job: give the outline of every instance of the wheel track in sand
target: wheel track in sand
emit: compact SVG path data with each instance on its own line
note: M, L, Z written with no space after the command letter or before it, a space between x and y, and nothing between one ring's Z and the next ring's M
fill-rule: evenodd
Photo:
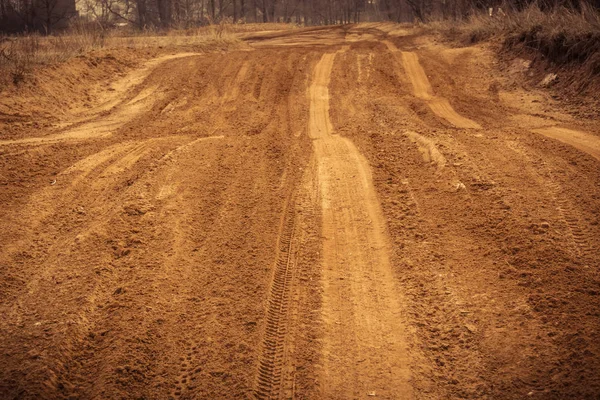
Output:
M261 353L258 364L258 371L254 393L256 399L280 399L285 389L284 369L286 350L286 341L291 292L296 268L294 253L294 242L296 227L296 221L294 200L292 197L288 202L281 228L274 273L271 281Z
M590 244L592 235L589 231L586 224L582 221L580 216L571 203L563 193L563 188L556 180L553 175L549 172L550 178L547 185L555 202L557 211L561 218L565 223L568 229L568 236L570 236L573 246L577 255L585 259L593 256L594 251Z
M593 234L590 231L588 224L583 221L580 214L569 200L565 194L562 186L549 168L545 168L545 174L538 173L539 178L548 193L548 197L552 200L562 225L565 230L565 235L573 251L576 255L585 259L592 258L594 251L592 243ZM527 159L533 165L533 157L527 153L525 149L517 143L508 141L507 146Z
M447 99L435 96L425 72L421 66L416 53L400 51L394 44L387 40L383 42L395 56L401 55L401 62L407 75L412 83L414 96L427 102L431 110L439 117L445 119L458 128L482 129L479 124L460 115L453 109ZM572 204L563 193L563 189L549 170L549 178L545 185L556 205L557 212L568 230L567 236L570 238L569 242L577 255L585 258L590 257L593 251L590 245L591 233ZM588 133L559 127L532 128L531 131L571 146L600 160L600 140L595 136Z
M246 59L242 64L235 76L233 80L228 86L225 93L222 98L223 103L235 101L239 97L240 91L240 87L246 78L249 71L249 63Z
M401 55L401 63L412 84L414 96L427 102L431 110L439 117L445 119L458 128L482 129L479 124L460 115L453 109L447 99L435 96L425 72L421 66L416 53L400 51L394 44L389 41L383 42L395 56ZM581 257L587 258L591 256L592 250L590 243L591 234L572 204L563 193L562 187L552 175L549 170L550 179L545 184L555 202L558 213L568 231L567 235L575 252ZM567 144L600 160L600 141L597 137L587 133L559 127L547 127L530 130L533 132Z
M89 156L72 165L57 175L56 184L45 188L34 195L24 214L31 217L24 225L31 232L37 232L50 218L60 221L70 214L76 211L87 219L87 224L81 227L74 228L66 235L59 239L55 239L61 249L69 248L75 240L81 240L90 235L104 225L110 217L121 210L122 206L115 200L111 198L110 194L129 171L135 168L137 163L156 149L158 145L171 142L172 138L155 138L134 142L129 142L111 146ZM38 268L35 276L31 278L27 286L28 291L35 292L42 281L48 279L49 272L44 268ZM7 245L2 249L7 255L16 251L31 246L23 238ZM100 201L113 203L113 207L103 210L99 209ZM50 259L57 254L51 253L45 256Z
M169 163L170 159L194 145L205 141L222 139L222 136L198 138L194 140L166 138L150 139L134 144L129 143L126 149L121 149L117 152L109 151L110 157L104 152L97 153L68 168L83 176L76 176L76 181L65 190L73 192L68 199L76 199L75 195L77 191L81 192L85 189L92 192L82 199L91 199L95 197L110 198L98 194L105 193L131 169L139 168L136 163L148 161L147 155L157 147L167 145L164 141L168 141L168 146L172 149L167 155L154 162L158 166L145 171L147 176L137 179L148 181L154 170L161 168L168 181L172 179L176 163ZM68 381L77 376L72 374L62 366L72 362L74 357L81 359L82 355L90 356L80 349L90 341L88 335L101 330L103 325L97 321L102 314L101 308L97 309L92 305L109 303L112 292L103 286L96 286L87 294L85 301L89 303L81 313L82 317L76 329L71 330L57 350L54 357L47 360L45 366L51 375L45 384L48 398L56 398L62 389L56 382L62 380ZM80 242L87 240L82 236L87 236L91 233L99 233L107 229L108 221L114 221L115 215L123 212L123 204L127 204L133 198L138 198L127 189L114 199L108 199L113 205L109 211L97 212L97 206L92 207L92 212L88 223L82 227L69 232L59 240L61 244L57 246L57 250L50 253L43 262L52 265L57 264L65 250L71 251L73 237L78 237ZM193 387L193 381L197 378L198 370L190 367L197 352L191 345L185 356L181 361L181 375L177 383L181 390ZM34 297L52 273L52 269L39 268L39 274L30 281L29 291L22 296ZM116 164L120 166L115 174L109 174L103 185L96 187L96 182L90 179L90 175L102 175L107 168ZM160 204L154 204L161 208L175 207L176 199L161 199ZM57 209L67 208L68 201L61 197L55 201L59 202ZM136 155L140 151L144 153L145 160L140 160ZM104 379L105 371L96 376L100 380ZM87 393L82 397L94 397ZM120 280L121 285L128 280ZM77 390L74 386L67 390ZM107 164L106 159L110 159Z
M414 96L426 102L433 113L440 118L444 119L457 128L470 129L483 129L478 123L463 116L456 112L447 99L435 95L425 72L420 64L417 54L413 52L400 51L392 42L385 40L383 42L402 66L413 87L413 92Z
M381 398L409 399L413 397L408 364L407 343L403 318L405 312L402 295L396 287L389 254L389 242L386 225L373 183L369 164L351 141L335 134L329 116L329 84L336 53L325 53L316 66L309 92L310 104L309 133L313 141L319 194L321 199L323 245L322 270L324 341L320 398L357 398L369 395Z
M100 189L109 189L106 182L102 185L97 179L115 165L120 163L133 152L144 147L144 143L134 142L127 142L110 146L79 161L57 174L52 186L46 187L34 195L24 214L30 216L30 220L26 224L32 232L37 231L46 218L58 212L58 210L72 207L83 198L79 195L77 191L85 191L91 188L95 189L95 198L102 197ZM11 252L13 247L18 247L24 244L20 242L11 244L2 250L6 252ZM126 167L122 167L121 172L125 171ZM38 207L41 203L44 207Z

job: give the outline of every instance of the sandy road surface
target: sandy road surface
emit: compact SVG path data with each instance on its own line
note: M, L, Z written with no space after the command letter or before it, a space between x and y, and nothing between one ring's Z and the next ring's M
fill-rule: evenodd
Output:
M598 156L600 127L596 121L577 121L541 94L516 90L510 74L499 72L490 53L482 47L451 49L413 31L390 24L366 24L356 26L311 28L251 35L245 39L255 50L199 55L187 54L156 60L122 80L92 109L53 128L32 131L15 140L0 139L1 220L0 245L0 392L3 398L223 398L547 399L594 398L600 394L600 301L600 163Z

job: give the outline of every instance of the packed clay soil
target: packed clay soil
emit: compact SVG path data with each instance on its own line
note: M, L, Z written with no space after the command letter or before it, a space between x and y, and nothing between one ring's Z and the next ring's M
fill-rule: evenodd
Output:
M203 51L98 52L37 72L36 81L0 93L0 398L7 399L525 399L597 399L600 394L600 121L577 118L543 90L524 89L518 82L524 71L503 67L486 45L454 48L412 28L388 23L246 33L240 46Z

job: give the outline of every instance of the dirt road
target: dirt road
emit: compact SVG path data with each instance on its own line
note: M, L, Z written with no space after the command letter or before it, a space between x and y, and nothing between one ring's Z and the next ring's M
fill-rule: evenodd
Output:
M87 109L64 116L58 124L0 137L1 220L0 243L0 391L2 398L305 399L552 399L595 398L600 395L600 251L600 124L573 118L545 93L523 90L509 70L503 72L486 47L449 48L426 35L390 24L363 24L354 26L311 28L247 35L248 49L210 54L181 53L152 60L116 82Z

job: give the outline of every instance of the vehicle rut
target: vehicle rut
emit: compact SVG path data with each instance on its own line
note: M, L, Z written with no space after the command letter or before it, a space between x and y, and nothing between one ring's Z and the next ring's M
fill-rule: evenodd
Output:
M420 63L416 53L401 51L390 41L384 41L389 50L396 57L402 65L413 87L413 92L414 96L426 102L433 113L437 116L447 121L454 126L458 128L471 129L481 129L482 127L478 123L463 116L456 112L447 99L439 96L434 95L433 90L427 76Z
M296 220L294 201L290 199L288 203L281 229L277 251L277 255L274 272L270 288L261 353L258 364L258 371L254 393L256 399L275 399L284 398L286 378L284 368L286 353L286 341L288 330L291 291L296 269L296 263L294 251Z
M309 92L310 102L309 134L312 139L317 166L317 179L322 211L323 254L322 258L323 318L325 329L321 398L356 398L368 395L384 398L412 399L405 330L403 322L403 298L396 287L389 257L389 244L386 225L373 184L369 164L351 141L335 134L329 116L329 84L336 53L325 53L316 66Z

